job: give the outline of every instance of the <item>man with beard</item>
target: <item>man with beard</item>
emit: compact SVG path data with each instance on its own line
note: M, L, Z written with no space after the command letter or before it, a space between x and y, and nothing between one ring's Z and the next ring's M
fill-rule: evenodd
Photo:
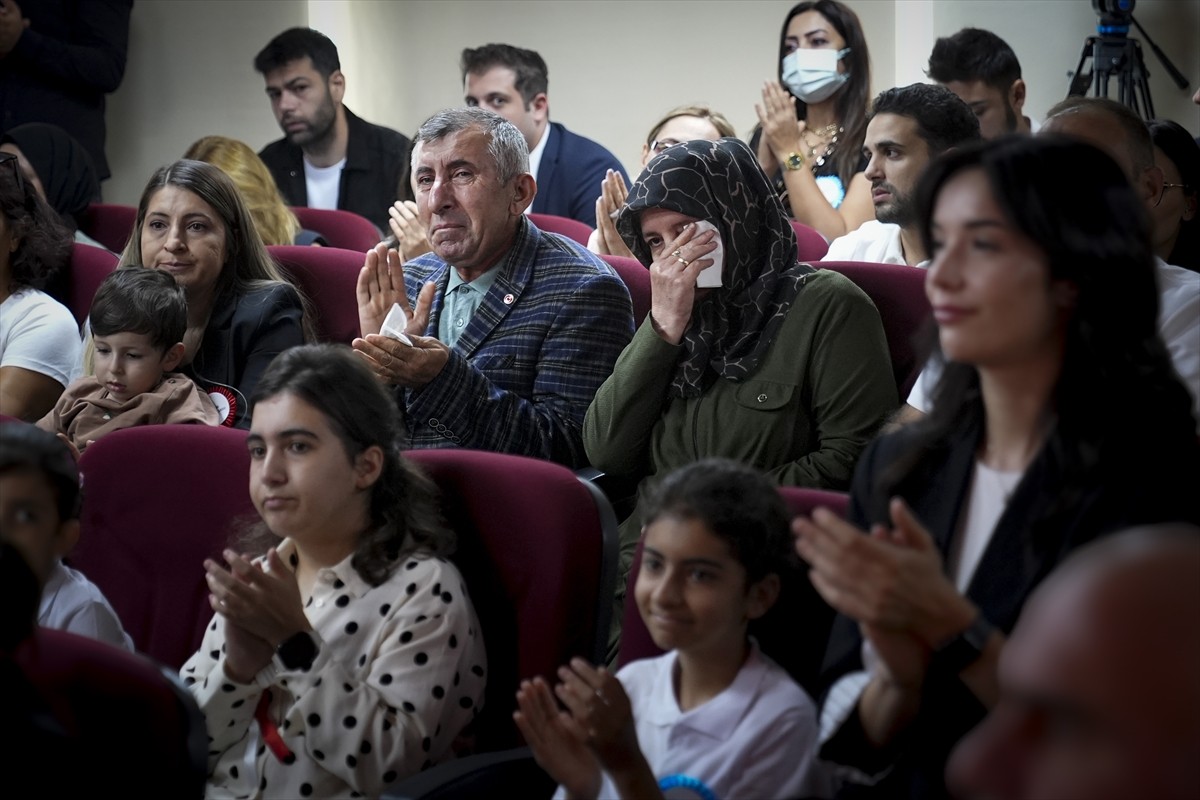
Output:
M1005 41L990 31L973 28L966 28L951 36L937 39L930 57L927 72L930 78L949 89L966 103L979 119L983 139L992 139L1008 133L1036 133L1039 125L1021 113L1026 97L1026 86L1021 76L1021 68L1015 53Z
M285 137L266 146L260 153L289 205L348 210L371 220L380 230L387 230L388 210L396 199L410 144L409 139L396 131L361 120L342 104L346 84L335 44L323 34L309 28L292 28L276 36L255 58L254 68L265 77L267 95Z
M869 160L864 175L871 183L876 220L866 222L856 230L834 240L823 261L859 261L925 266L928 259L920 234L913 195L921 176L932 159L948 149L980 140L979 121L966 104L946 88L928 84L915 84L884 91L874 101L865 136L863 154Z

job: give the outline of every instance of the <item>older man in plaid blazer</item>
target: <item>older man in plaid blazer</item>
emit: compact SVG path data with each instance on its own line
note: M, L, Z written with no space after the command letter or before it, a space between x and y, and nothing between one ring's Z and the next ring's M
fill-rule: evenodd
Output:
M422 124L412 158L419 218L427 230L434 251L402 265L398 253L381 246L369 253L357 287L362 337L353 346L386 384L394 385L406 420L410 447L465 447L534 456L576 467L587 462L580 435L585 411L634 331L629 292L613 270L575 242L539 230L524 214L538 190L528 168L527 146L518 128L494 113L476 107L441 111ZM407 312L406 341L379 333L394 302Z

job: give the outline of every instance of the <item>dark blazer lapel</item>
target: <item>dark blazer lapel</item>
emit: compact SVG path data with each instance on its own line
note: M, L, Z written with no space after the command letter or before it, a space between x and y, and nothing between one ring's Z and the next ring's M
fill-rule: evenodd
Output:
M1006 631L1011 630L1025 599L1034 586L1057 561L1056 554L1061 551L1061 542L1068 533L1061 524L1037 524L1049 506L1057 497L1046 492L1046 487L1061 486L1061 466L1045 446L1030 465L1003 513L968 586L967 596L978 604L990 609L989 621Z
M471 357L518 302L532 276L538 238L526 217L522 215L513 245L500 264L494 268L502 271L482 301L478 309L456 343L455 348L464 359Z
M436 283L436 288L431 305L429 318L425 334L427 336L436 338L438 334L438 326L446 289L448 282L450 266L443 263L439 269L431 273L422 284L430 282ZM410 301L415 308L416 298L412 297Z
M547 125L546 135L550 136L542 155L537 174L535 178L538 188L533 204L532 211L536 213L544 213L544 209L550 204L555 191L554 175L561 157L564 140L563 130L561 126L552 122Z
M924 496L909 501L919 519L931 534L941 554L944 564L948 558L951 542L957 532L973 475L975 458L979 435L978 431L970 431L963 434L972 440L971 447L950 447L945 461L933 465L920 476L914 478L919 486L924 487Z

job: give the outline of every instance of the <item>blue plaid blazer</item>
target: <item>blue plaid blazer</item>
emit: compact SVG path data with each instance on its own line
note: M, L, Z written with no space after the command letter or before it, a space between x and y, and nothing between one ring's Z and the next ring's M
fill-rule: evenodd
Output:
M577 243L539 229L524 216L513 245L496 268L501 272L451 351L449 362L434 380L420 389L404 389L401 396L411 448L459 447L526 455L577 467L587 463L582 441L583 418L598 388L611 373L618 356L631 339L634 330L630 297L625 285L608 265ZM437 284L426 335L436 337L450 266L431 252L404 265L406 291L413 305L422 286L429 281Z

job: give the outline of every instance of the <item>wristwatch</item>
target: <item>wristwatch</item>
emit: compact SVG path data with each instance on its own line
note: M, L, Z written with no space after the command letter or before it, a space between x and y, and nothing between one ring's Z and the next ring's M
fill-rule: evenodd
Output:
M307 671L313 664L318 654L319 649L314 639L308 631L300 631L290 637L280 644L276 651L276 655L287 669Z
M947 676L956 676L980 658L995 628L980 612L967 628L938 647L932 657L931 670L935 671Z
M804 167L805 163L804 157L798 152L789 152L784 160L783 165L789 171L796 171L800 170Z

